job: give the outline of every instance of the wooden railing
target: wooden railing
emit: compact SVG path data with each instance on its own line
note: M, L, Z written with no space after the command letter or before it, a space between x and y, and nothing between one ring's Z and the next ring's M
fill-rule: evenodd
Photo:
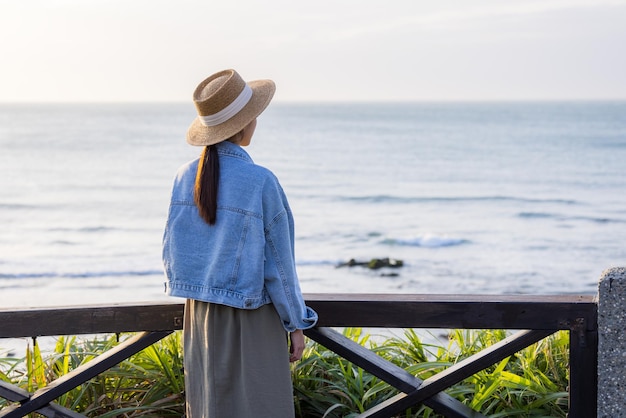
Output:
M306 331L306 335L398 389L401 394L364 413L361 417L391 417L421 402L446 417L483 417L479 413L444 393L445 389L559 330L568 330L570 334L569 418L596 417L597 379L597 305L593 296L569 295L543 296L453 295L309 294L304 296L308 304L318 312L320 319L317 327ZM182 327L183 305L147 303L36 309L0 310L0 338L8 338L130 332L140 332L132 338L34 393L30 393L7 383L0 384L0 396L15 404L0 411L0 418L18 418L34 411L48 417L83 417L77 413L56 405L53 401L63 394ZM330 327L482 329L502 329L521 330L502 341L424 381L390 363L335 331Z

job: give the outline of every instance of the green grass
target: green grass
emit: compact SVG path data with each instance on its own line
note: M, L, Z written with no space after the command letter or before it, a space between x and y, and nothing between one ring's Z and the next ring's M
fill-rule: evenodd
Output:
M448 394L487 416L496 417L563 417L567 416L569 339L568 332L561 331L472 376L447 390ZM58 404L92 417L181 417L184 411L184 386L181 333L176 332L56 400ZM397 394L394 388L320 345L309 340L302 360L292 366L296 415L300 417L353 417ZM366 334L359 328L344 329L344 335L421 379L426 379L465 358L505 338L507 333L501 330L453 330L446 342L426 345L415 330L406 330L402 337L383 337ZM119 343L117 335L82 340L72 337L60 337L51 352L42 354L36 344L27 348L25 358L0 358L0 378L32 392L85 363ZM408 411L401 417L439 417L433 411L423 405ZM0 409L7 404L0 398Z

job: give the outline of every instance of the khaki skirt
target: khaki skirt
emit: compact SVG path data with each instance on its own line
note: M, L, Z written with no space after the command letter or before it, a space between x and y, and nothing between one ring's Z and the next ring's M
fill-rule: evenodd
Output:
M293 389L290 372L287 334L273 305L265 305L255 310L246 310L188 299L186 303L183 335L186 402L186 418L197 418L294 417Z

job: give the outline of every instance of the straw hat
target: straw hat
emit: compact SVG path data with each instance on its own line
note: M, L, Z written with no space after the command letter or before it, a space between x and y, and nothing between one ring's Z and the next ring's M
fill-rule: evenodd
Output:
M217 143L229 138L240 131L253 120L258 117L269 104L275 92L275 83L271 80L257 80L246 83L235 70L230 69L215 73L200 83L194 92L193 99L199 115L192 123L187 132L187 142L192 145L205 146Z

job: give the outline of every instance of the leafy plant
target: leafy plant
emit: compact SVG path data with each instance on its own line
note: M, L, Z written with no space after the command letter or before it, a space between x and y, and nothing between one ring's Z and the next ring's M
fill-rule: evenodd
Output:
M179 417L184 415L184 385L180 333L175 333L169 337L156 343L82 385L59 397L55 402L60 405L92 417L138 417L142 416ZM31 392L45 386L50 382L68 373L118 344L119 336L115 335L103 338L99 337L78 342L75 337L59 337L54 350L44 359L36 343L31 350L29 346L21 368L19 362L13 363L8 359L0 359L0 367L11 365L1 375L14 384Z
M447 393L481 413L495 417L523 417L538 416L565 417L567 413L568 332L559 332L494 365L451 387ZM296 409L299 417L312 416L326 417L353 416L382 402L398 393L394 388L357 368L332 352L316 344L309 343L304 360L293 369ZM415 330L406 330L402 338L394 337L377 344L372 339L360 337L360 330L346 329L343 334L424 380L465 358L506 338L506 330L457 330L452 332L448 342L440 345L424 344ZM427 407L420 406L407 411L403 416L410 417L440 417Z
M448 394L484 414L493 417L563 417L567 415L569 339L568 333L561 331L447 389ZM176 332L57 399L58 404L91 417L179 417L184 415L184 384L181 333ZM315 342L308 340L303 359L292 366L295 408L297 417L353 417L398 394L396 389ZM402 337L371 336L359 328L346 328L343 332L345 336L421 379L426 379L467 357L504 339L508 333L502 330L457 330L450 333L448 340L426 345L415 330L406 330ZM36 342L27 348L25 358L0 358L0 379L21 387L31 392L66 374L117 344L126 336L112 335L79 340L74 336L58 338L55 348L44 356ZM417 406L400 415L404 417L440 417L427 407ZM0 397L0 409L8 403Z

